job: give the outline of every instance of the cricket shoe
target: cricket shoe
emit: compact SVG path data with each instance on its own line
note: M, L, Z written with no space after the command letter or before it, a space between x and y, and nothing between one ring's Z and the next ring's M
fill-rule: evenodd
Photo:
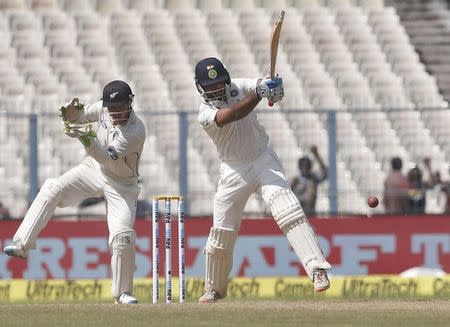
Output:
M119 296L120 297L115 299L115 304L137 304L138 302L138 300L134 297L133 296L128 294L129 293L123 293Z
M321 292L326 290L331 287L330 286L330 282L327 273L325 269L316 269L313 273L313 279L314 291L317 292Z
M23 245L19 243L15 242L12 244L4 247L3 251L6 255L20 258L25 259L28 257L28 252L24 250Z
M222 298L222 296L218 293L215 291L213 291L207 290L204 295L200 297L198 302L201 303L213 303Z

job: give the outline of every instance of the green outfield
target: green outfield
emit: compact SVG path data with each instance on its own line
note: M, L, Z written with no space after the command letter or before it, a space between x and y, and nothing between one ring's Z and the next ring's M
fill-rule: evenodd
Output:
M160 304L156 305L146 304L130 306L121 306L110 304L31 304L0 305L0 323L1 327L18 326L48 327L55 326L75 327L98 326L119 327L150 326L264 326L331 326L335 327L372 326L382 327L403 326L413 327L417 326L448 326L450 319L450 300L333 300L288 301L277 300L265 301L252 300L244 301L225 301L210 305L201 305L192 302L183 304Z

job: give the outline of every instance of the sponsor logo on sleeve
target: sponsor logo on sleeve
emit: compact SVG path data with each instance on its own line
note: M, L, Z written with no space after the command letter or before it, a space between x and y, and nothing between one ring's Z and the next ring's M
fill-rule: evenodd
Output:
M108 147L108 151L109 155L110 156L112 160L117 160L119 158L118 154L114 148L115 147Z

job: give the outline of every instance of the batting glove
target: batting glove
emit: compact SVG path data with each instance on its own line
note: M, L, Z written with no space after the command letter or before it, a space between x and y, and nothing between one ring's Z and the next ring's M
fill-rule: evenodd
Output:
M82 115L84 111L84 104L80 102L78 98L74 98L71 102L66 104L59 109L59 115L65 123L66 122L73 122L78 123L81 121Z
M90 147L91 143L91 139L96 138L96 133L92 130L92 126L91 124L85 125L75 124L67 122L65 122L64 125L64 130L65 134L69 136L69 137L78 138L85 147Z
M284 96L284 89L283 82L281 78L276 77L274 80L277 86L273 88L270 92L268 97L269 103L274 103L282 100Z
M274 79L264 78L256 87L256 92L260 98L268 98L272 95L274 90L282 88L283 84L282 78L276 77Z

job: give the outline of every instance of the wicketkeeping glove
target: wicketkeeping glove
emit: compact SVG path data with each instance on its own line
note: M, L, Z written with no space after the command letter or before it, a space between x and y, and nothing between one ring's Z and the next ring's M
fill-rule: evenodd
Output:
M91 143L91 139L96 138L96 134L92 129L92 125L90 124L86 125L74 124L69 122L65 122L64 125L64 130L65 134L71 137L79 139L85 147L90 147Z
M71 102L66 104L59 109L59 115L65 123L66 122L70 122L79 123L81 120L82 115L84 111L84 104L80 102L78 98L74 98Z

